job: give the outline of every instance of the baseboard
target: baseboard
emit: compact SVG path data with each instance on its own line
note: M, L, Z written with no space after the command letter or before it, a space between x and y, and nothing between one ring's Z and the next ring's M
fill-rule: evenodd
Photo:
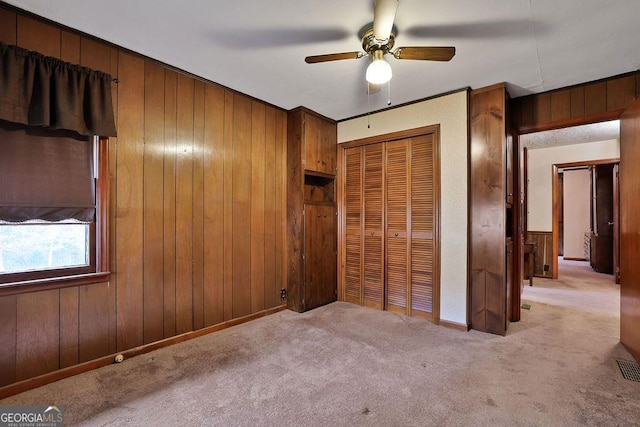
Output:
M568 257L563 257L563 260L570 261L587 261L587 259L586 258Z
M439 323L438 324L440 325L448 328L466 332L469 331L470 327L469 325L440 319Z
M69 377L113 364L116 355L121 355L126 359L133 357L175 344L199 337L279 312L286 309L286 305L276 307L259 312L194 331L189 332L148 344L119 352L83 363L55 371L8 385L0 388L0 399L1 399L48 384Z

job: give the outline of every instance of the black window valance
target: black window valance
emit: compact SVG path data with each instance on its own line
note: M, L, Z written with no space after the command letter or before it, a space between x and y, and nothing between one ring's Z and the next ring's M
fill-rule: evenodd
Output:
M10 122L59 130L70 130L82 135L116 136L116 132L111 91L111 78L109 74L72 64L17 47L0 43L0 119Z

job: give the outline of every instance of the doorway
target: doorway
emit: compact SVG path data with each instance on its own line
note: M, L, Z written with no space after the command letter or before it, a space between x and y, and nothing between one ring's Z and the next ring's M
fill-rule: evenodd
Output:
M519 139L526 157L526 168L523 180L524 203L523 210L526 227L523 231L524 241L534 243L537 249L535 258L534 277L558 279L558 258L562 244L566 239L560 239L560 227L569 225L562 224L561 179L565 170L580 171L591 181L591 175L598 165L612 165L618 162L619 154L619 120L608 121L520 135ZM584 240L590 241L595 231L605 231L602 227L598 230L592 226L591 218L587 217L587 222L579 231L579 238L573 242L578 252L572 255L563 252L564 256L577 259L590 259L590 249L580 251ZM586 208L590 217L590 210L595 210L591 202L597 199L590 189L586 189ZM601 178L604 173L600 171Z
M587 261L594 271L611 275L615 282L619 284L619 214L618 179L619 158L612 158L557 164L553 165L552 190L553 206L552 233L553 243L554 278L558 277L557 261L560 256L565 260L580 261Z

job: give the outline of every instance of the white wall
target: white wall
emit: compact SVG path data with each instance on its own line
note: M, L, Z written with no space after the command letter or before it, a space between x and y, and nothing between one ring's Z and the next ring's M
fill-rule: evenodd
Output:
M615 158L619 158L619 141L616 139L605 141L579 144L539 149L528 149L528 231L552 232L552 165L557 164L581 161Z
M461 91L456 93L370 115L371 128L367 128L367 116L338 123L338 142L341 143L358 139L436 124L440 124L441 192L441 284L440 315L441 319L462 324L467 324L467 189L467 91Z
M591 195L590 186L591 184L590 173L586 168L579 170L568 170L563 173L564 220L563 249L563 256L566 258L574 258L583 259L585 254L584 247L584 233L590 231L590 199Z

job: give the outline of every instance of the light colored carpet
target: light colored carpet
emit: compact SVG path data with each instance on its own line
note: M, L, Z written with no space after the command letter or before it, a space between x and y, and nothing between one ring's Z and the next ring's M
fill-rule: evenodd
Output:
M64 406L68 424L121 426L126 425L174 426L179 425L332 425L438 426L449 425L563 425L637 425L640 421L640 384L622 379L613 367L612 357L632 359L619 342L618 287L610 283L610 276L595 274L583 265L562 262L560 281L535 279L533 288L526 287L522 298L533 307L523 311L522 322L512 324L506 337L447 329L423 321L339 302L302 314L286 311L58 382L3 400L0 404L56 404Z

